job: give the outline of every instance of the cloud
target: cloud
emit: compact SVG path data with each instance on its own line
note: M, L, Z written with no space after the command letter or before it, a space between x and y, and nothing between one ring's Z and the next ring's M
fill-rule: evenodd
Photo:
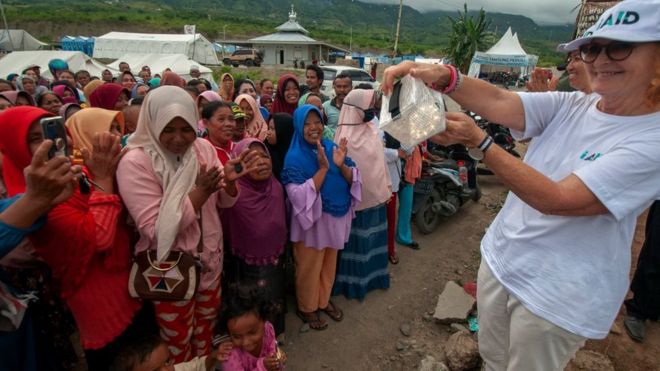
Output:
M470 10L483 8L487 11L523 15L528 17L542 24L560 24L571 23L575 22L576 12L571 11L580 3L580 0L464 0L403 0L404 5L412 7L420 11L445 10L457 10L462 9L464 1ZM360 0L364 2L383 4L399 4L399 0Z

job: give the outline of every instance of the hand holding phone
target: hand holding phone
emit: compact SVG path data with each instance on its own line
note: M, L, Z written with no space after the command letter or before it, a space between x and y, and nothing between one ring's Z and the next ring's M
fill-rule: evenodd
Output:
M67 135L63 120L61 116L57 116L53 117L48 117L40 120L40 124L42 128L43 138L52 141L52 145L48 152L48 158L50 159L54 157L68 157L71 153L67 140Z

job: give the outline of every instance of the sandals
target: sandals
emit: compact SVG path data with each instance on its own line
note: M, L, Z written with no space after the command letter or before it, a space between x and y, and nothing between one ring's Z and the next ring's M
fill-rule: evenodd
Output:
M324 330L328 327L328 323L320 317L317 311L313 312L303 312L297 309L296 314L303 322L308 324L311 329L321 331L319 330Z
M343 311L338 307L331 301L330 302L329 300L327 308L318 309L323 312L327 315L333 320L337 322L339 322L343 320L344 316Z
M393 265L395 265L399 263L399 259L397 254L395 253L392 254L388 256L389 262Z
M418 242L414 241L413 241L410 243L405 243L398 241L397 242L402 245L409 247L415 250L420 250L420 246Z

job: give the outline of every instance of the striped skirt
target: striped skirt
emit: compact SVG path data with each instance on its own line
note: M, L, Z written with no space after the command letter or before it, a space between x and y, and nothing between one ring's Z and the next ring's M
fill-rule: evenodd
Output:
M344 295L350 299L363 299L370 290L377 289L389 289L390 281L388 270L387 229L387 221L386 204L357 212L354 220L353 218L349 239L344 248L339 254L337 272L333 289L332 295Z

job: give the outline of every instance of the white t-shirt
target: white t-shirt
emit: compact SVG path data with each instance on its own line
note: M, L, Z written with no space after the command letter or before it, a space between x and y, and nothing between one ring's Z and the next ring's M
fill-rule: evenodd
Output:
M552 92L548 93L520 93L524 108L526 127L524 133L512 133L518 138L532 138L524 162L557 182L573 173L578 176L611 213L596 216L572 217L545 215L532 208L510 192L502 209L489 228L481 247L483 257L501 284L531 312L573 333L589 338L605 338L627 293L631 254L631 244L637 217L655 199L660 198L660 113L634 117L614 116L598 111L596 104L600 97L594 94Z

